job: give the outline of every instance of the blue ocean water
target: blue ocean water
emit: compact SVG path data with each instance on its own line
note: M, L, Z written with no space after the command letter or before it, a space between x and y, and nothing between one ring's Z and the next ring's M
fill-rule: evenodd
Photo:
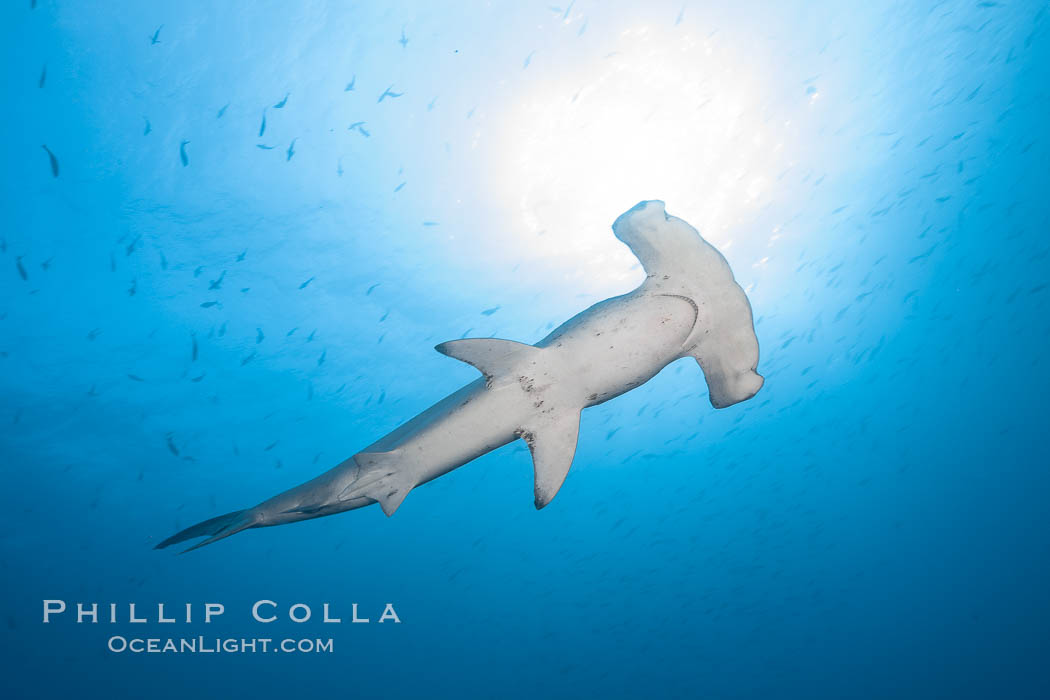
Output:
M359 697L1036 698L1050 695L1046 658L1050 640L1046 346L1048 341L1048 14L1045 2L786 3L620 3L69 2L20 0L3 4L3 225L0 229L0 453L4 466L1 546L3 697ZM643 273L608 228L617 214L646 198L662 199L724 252L753 305L766 385L753 400L715 412L696 363L681 359L644 387L584 413L576 462L557 499L540 513L533 508L531 457L519 441L414 491L391 519L375 508L240 535L181 557L152 545L190 523L260 502L333 466L477 375L431 348L442 340L490 336L532 342L591 303L634 288ZM111 637L333 639L331 653L131 653L106 650ZM156 605L193 606L193 623L158 623ZM249 614L254 601L274 600L280 619L263 625ZM101 622L76 624L75 603L99 603ZM43 625L43 600L65 600L70 610ZM289 622L289 606L310 605L311 621ZM225 614L204 625L204 604L223 603ZM390 602L401 623L377 621ZM128 623L129 602L151 621ZM324 603L343 624L320 623ZM370 624L351 624L353 603Z

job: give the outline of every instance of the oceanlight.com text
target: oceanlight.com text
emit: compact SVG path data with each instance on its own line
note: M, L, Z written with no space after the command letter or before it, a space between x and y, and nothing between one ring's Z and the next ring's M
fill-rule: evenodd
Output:
M275 640L271 638L209 638L204 636L179 638L128 638L118 635L108 638L107 649L113 653L202 653L206 654L223 653L334 653L333 638L321 639L287 639Z

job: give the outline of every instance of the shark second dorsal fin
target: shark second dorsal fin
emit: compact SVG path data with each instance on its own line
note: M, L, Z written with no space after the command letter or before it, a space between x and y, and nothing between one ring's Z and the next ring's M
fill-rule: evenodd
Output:
M386 515L391 516L399 507L409 492L416 484L409 471L404 468L404 458L399 450L387 452L365 452L356 454L353 459L358 465L360 470L356 479L344 488L339 497L340 502L363 497L377 501Z
M533 346L513 341L491 338L473 338L449 341L438 345L434 349L445 355L470 364L482 372L487 382L491 382L494 378L508 375L516 368L529 363L528 357L535 358L542 350Z
M521 429L517 432L528 444L534 463L535 487L535 507L541 509L551 502L560 489L572 464L577 444L580 420L580 410L568 409L539 417L535 422Z

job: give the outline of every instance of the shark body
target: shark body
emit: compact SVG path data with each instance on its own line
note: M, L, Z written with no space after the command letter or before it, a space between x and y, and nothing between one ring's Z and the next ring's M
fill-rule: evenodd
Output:
M246 510L232 512L187 528L157 545L161 548L198 537L208 537L191 550L249 528L278 525L347 511L378 503L388 516L395 512L412 489L519 438L526 440L534 461L536 508L549 504L566 478L576 450L581 410L609 400L645 383L671 362L684 357L695 357L703 371L713 407L724 408L754 396L764 383L757 371L758 349L750 305L723 256L688 223L667 214L662 201L645 201L624 213L613 224L614 235L630 247L645 268L646 280L633 292L597 303L561 325L536 345L490 338L456 340L437 345L437 351L475 366L483 376L453 393L371 445L320 476Z

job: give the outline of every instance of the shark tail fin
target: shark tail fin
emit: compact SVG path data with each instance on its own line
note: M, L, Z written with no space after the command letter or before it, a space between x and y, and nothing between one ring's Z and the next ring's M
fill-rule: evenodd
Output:
M239 510L209 519L178 532L155 546L155 549L161 549L194 538L207 536L207 539L183 551L185 553L225 538L256 525L256 521L247 510Z

